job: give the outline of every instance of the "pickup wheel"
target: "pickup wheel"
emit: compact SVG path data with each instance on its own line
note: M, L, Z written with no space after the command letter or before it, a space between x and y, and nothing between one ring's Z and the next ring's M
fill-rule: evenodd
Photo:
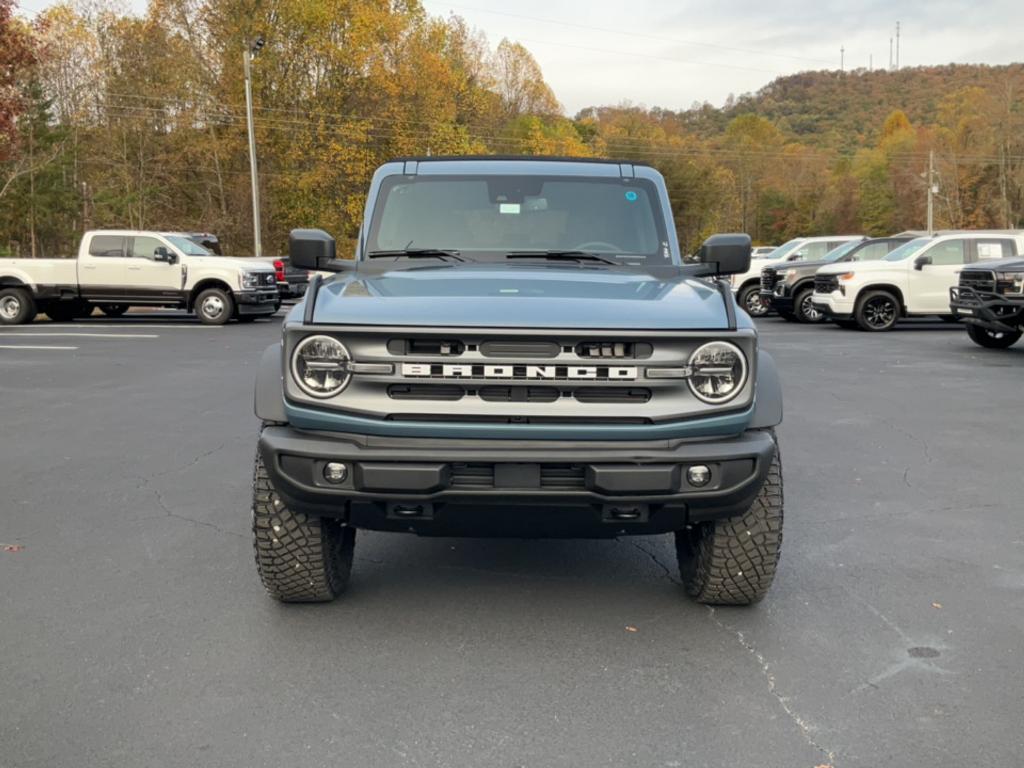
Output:
M780 554L783 536L783 482L780 456L776 442L776 452L758 496L746 512L734 517L699 524L675 534L677 557L681 577L688 593L700 603L715 605L748 605L762 600L772 584Z
M900 306L896 297L890 292L883 290L877 290L868 292L858 303L854 315L857 324L862 330L874 332L889 331L896 325L900 316Z
M36 317L37 309L33 296L29 291L23 288L10 287L0 290L0 325L13 325L29 323Z
M100 304L99 307L103 314L108 317L115 318L123 316L129 308L129 305L125 304Z
M1022 336L1022 332L1006 332L994 331L972 324L967 324L967 332L971 340L983 347L993 349L1004 349L1009 347L1016 343Z
M283 602L325 602L333 600L345 590L351 570L355 540L355 530L333 519L310 516L290 510L274 490L260 455L257 449L253 486L252 527L256 566L262 583L271 596Z
M814 307L812 299L814 291L812 286L802 290L795 296L794 303L797 319L802 323L806 323L813 324L822 322L825 318L824 314Z
M201 323L208 325L225 325L234 314L234 302L229 293L219 288L208 288L200 293L197 297L194 306L194 310Z
M752 317L763 317L767 315L770 309L769 304L762 299L760 295L760 284L755 282L741 288L737 296L737 301L747 312Z

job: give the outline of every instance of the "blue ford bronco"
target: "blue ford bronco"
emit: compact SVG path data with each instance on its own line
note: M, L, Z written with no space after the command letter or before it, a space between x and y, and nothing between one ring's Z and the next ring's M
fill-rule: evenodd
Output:
M413 158L387 162L373 176L354 259L336 259L335 240L322 230L293 230L290 239L290 261L298 267L337 273L327 280L313 279L304 299L285 319L282 341L264 351L257 379L254 406L261 425L254 475L253 528L257 568L268 593L282 601L331 601L347 587L357 529L451 536L590 537L673 533L683 582L693 598L708 604L748 604L763 598L774 578L782 540L783 483L775 428L782 420L781 389L773 360L759 348L756 329L721 276L749 270L750 240L746 235L714 235L700 248L699 263L683 265L664 179L653 167L626 162L523 158Z

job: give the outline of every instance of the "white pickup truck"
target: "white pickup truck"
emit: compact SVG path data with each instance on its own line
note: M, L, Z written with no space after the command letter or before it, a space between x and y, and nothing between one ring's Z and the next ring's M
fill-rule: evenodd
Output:
M0 324L30 323L39 311L56 321L67 321L89 315L97 305L109 317L121 316L130 306L175 307L193 311L204 325L222 325L232 318L243 321L273 314L281 304L273 266L259 261L216 256L181 233L119 230L98 230L85 233L76 259L44 259L0 258Z

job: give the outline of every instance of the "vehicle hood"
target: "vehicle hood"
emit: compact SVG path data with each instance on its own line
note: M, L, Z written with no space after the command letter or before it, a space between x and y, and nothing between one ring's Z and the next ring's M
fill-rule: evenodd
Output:
M193 256L188 259L189 263L201 266L208 266L212 268L232 268L249 271L272 272L274 271L272 264L257 260L232 257L214 256L203 256L197 257Z
M861 273L890 272L896 271L905 266L905 262L891 262L883 260L877 261L851 262L846 262L826 264L817 271L818 275L841 274L849 272Z
M988 271L1011 272L1024 271L1024 259L1015 258L1005 259L989 260L965 266L963 271Z
M727 329L728 318L723 298L715 286L702 280L680 276L665 278L634 270L524 264L413 268L370 273L339 274L321 286L313 315L316 323L444 327L597 328L614 329Z

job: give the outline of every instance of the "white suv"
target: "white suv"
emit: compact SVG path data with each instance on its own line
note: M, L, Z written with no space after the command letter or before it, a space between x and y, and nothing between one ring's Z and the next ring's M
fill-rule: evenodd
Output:
M816 272L813 307L843 327L857 327L869 331L888 331L903 317L936 315L951 321L949 290L957 284L959 272L965 264L1015 256L1024 252L1024 232L976 232L947 233L911 240L877 261L825 265Z
M751 268L745 273L731 276L730 281L738 303L753 317L762 317L770 311L770 304L762 299L760 295L762 269L766 267L774 267L788 262L805 261L818 261L827 253L845 242L863 240L865 236L859 235L850 236L824 236L793 239L780 246L763 258L751 258Z

